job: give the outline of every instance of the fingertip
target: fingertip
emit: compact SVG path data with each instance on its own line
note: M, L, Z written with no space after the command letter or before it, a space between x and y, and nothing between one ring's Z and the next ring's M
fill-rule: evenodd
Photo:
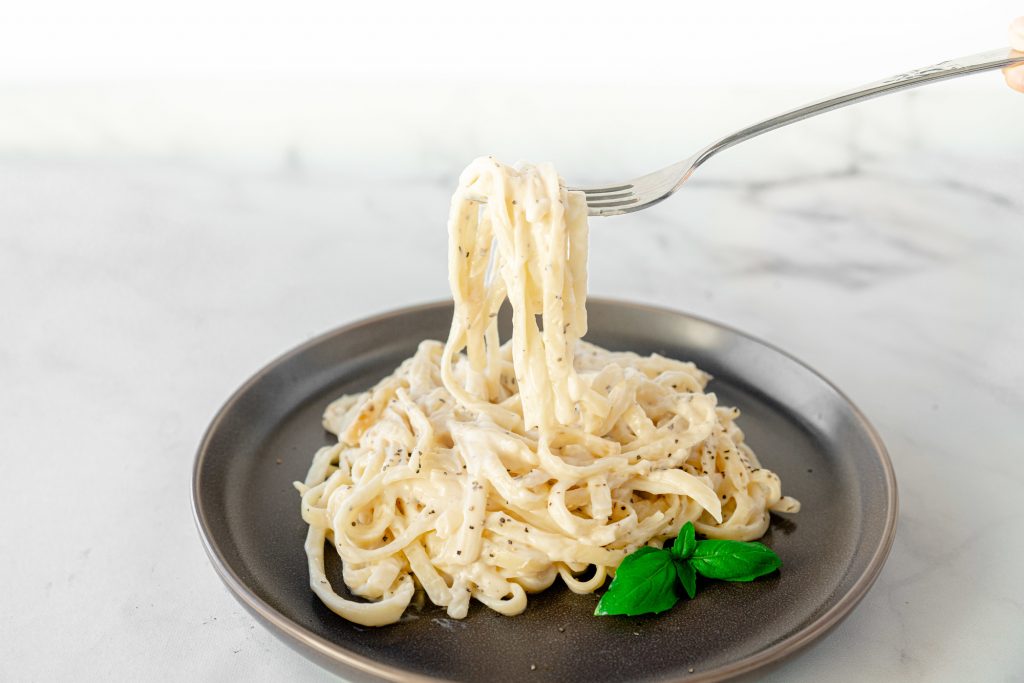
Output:
M1008 86L1019 92L1024 93L1024 66L1019 66L1014 68L1005 70L1004 75Z
M1024 15L1015 19L1010 26L1010 44L1013 49L1024 52Z

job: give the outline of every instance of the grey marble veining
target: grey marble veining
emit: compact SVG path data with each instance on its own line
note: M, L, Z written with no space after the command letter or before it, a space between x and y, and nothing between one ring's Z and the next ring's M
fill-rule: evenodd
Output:
M0 571L7 593L0 615L1 680L59 680L71 677L191 680L328 680L328 676L280 644L242 612L206 563L188 509L191 457L208 420L233 389L266 361L316 333L375 312L446 296L444 219L457 172L475 154L555 160L572 182L624 177L682 156L712 136L815 93L711 93L702 114L686 96L638 90L636 102L606 103L588 94L435 92L415 112L388 109L403 99L367 86L347 95L303 85L262 94L170 87L103 91L62 88L0 90L0 444L0 509L5 545ZM1024 470L1020 437L1024 415L1024 98L992 88L941 87L872 103L766 136L715 158L678 196L643 213L591 222L591 293L689 310L753 333L799 356L839 385L878 427L890 450L900 483L901 515L893 555L867 599L832 634L769 675L768 680L1009 680L1024 672L1024 602L1018 570L1024 562ZM623 134L618 145L600 134L611 129ZM658 112L641 122L642 106Z

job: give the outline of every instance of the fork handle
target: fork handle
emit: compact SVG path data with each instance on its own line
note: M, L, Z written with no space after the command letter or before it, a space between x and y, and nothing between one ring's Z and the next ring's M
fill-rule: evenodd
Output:
M698 165L715 154L736 144L770 131L820 114L876 97L934 82L1006 67L1015 64L1024 64L1024 53L1005 48L989 51L942 62L896 75L892 77L849 90L811 103L757 123L727 136L713 143L700 152L695 160L694 167Z

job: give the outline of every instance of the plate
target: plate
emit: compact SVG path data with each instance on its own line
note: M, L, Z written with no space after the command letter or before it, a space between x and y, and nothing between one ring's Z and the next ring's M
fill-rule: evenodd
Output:
M897 513L896 485L891 463L874 429L844 395L812 369L772 346L725 326L678 312L594 298L588 302L590 330L585 339L607 348L691 360L714 376L709 386L723 404L741 408L739 424L762 462L781 476L784 492L803 502L800 514L774 517L765 539L785 563L780 573L746 584L707 582L696 597L661 615L632 618L593 617L598 595L574 595L559 583L531 598L524 614L504 617L474 602L466 620L450 620L442 609L429 606L384 629L358 627L329 612L309 589L299 496L290 483L303 479L315 451L335 439L319 425L324 406L341 394L365 390L413 353L421 339L446 339L453 310L449 301L408 308L345 326L309 341L263 368L234 394L215 417L198 449L193 472L193 508L199 531L215 570L242 605L287 644L349 680L436 681L700 681L725 679L774 663L821 637L851 611L875 581L892 544ZM331 551L327 571L340 589L340 561ZM503 339L509 335L509 316L502 317Z

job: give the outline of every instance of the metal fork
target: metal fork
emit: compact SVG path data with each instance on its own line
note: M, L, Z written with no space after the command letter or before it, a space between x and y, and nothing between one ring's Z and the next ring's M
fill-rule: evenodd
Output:
M588 206L588 214L592 216L605 216L621 214L646 208L665 199L677 191L691 176L698 167L718 152L767 132L816 115L879 96L934 82L970 74L993 70L1024 62L1024 54L1006 48L991 51L954 59L904 73L820 100L757 123L722 138L703 148L689 158L654 172L629 181L594 187L568 188L585 193Z

